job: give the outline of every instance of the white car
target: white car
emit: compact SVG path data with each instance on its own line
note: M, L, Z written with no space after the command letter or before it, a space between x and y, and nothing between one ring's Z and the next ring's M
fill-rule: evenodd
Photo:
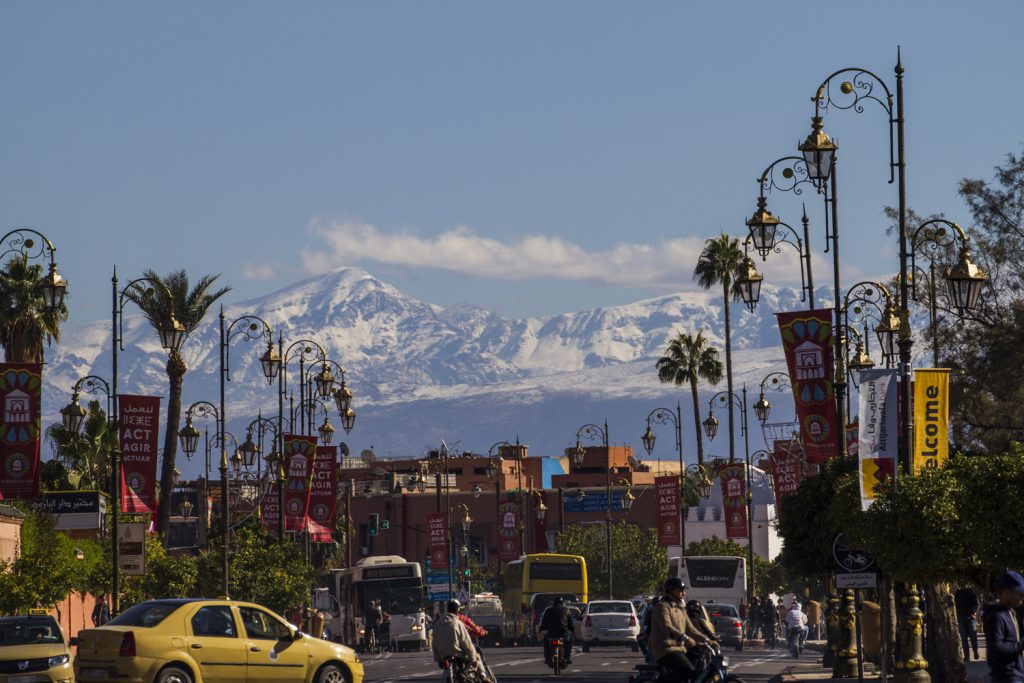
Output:
M585 653L593 646L606 645L628 645L635 651L639 650L637 639L640 629L639 619L632 603L626 600L589 601L582 616L578 639Z

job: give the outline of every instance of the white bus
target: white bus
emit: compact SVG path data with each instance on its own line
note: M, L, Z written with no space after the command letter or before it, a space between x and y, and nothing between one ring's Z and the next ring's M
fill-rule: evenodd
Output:
M427 643L427 617L424 610L424 590L421 566L416 562L408 562L400 556L371 556L358 561L354 567L332 570L332 590L337 606L337 614L328 624L333 640L354 646L362 644L364 629L363 617L371 601L378 600L382 608L390 617L390 646L395 649L423 650Z
M746 558L730 556L688 556L671 558L669 562L669 577L679 577L686 586L687 599L695 599L703 603L712 602L730 604L737 606L746 603Z

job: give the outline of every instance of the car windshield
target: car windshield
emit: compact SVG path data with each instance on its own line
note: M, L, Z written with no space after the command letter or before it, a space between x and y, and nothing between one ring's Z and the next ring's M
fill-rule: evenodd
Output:
M544 594L537 594L532 598L533 611L538 614L543 613L544 609L552 605L556 597L562 597L564 604L578 601L577 595L564 593L563 594L549 593Z
M110 621L107 625L146 627L156 626L184 603L160 602L146 602L131 607Z
M32 617L28 616L0 618L0 647L14 645L53 643L63 643L63 638L57 625L53 618L48 616Z
M588 613L592 615L597 614L608 614L612 613L621 614L628 614L632 613L632 605L628 602L604 602L602 603L591 603L589 607Z
M468 613L473 616L482 615L498 615L502 614L502 606L500 602L496 600L471 600L467 608Z
M706 608L710 616L715 617L738 617L738 612L737 608L731 605L706 605Z

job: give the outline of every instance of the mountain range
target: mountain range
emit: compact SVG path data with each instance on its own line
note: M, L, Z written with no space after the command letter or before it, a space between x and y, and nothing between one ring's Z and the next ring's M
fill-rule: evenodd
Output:
M494 442L519 439L536 455L558 455L574 444L576 431L586 423L608 424L611 444L630 444L639 452L647 415L654 409L682 404L684 453L693 462L695 446L689 388L660 384L653 365L676 332L703 330L713 346L724 348L721 291L677 293L630 304L541 317L510 319L475 305L438 306L415 299L359 268L343 268L329 274L306 279L266 296L223 307L228 322L247 314L260 316L289 342L306 338L319 342L345 369L358 417L352 434L344 435L336 415L331 419L353 455L372 448L378 457L417 456L444 441L452 448L484 453ZM764 286L758 308L751 313L740 302L733 306L734 383L738 393L746 382L750 407L757 399L757 385L768 372L785 369L774 312L804 309L799 290ZM111 333L109 320L65 328L60 344L48 349L44 380L44 424L55 421L77 378L90 374L111 378ZM226 391L228 428L242 441L246 426L260 411L265 416L277 414L277 397L260 372L261 343L235 338L229 351L230 379ZM141 315L134 315L126 308L118 381L119 392L166 396L165 355L152 328ZM215 310L181 347L188 369L184 382L184 405L197 400L218 401L219 333ZM675 458L672 429L661 426L654 458ZM775 394L772 422L794 419L789 395ZM726 457L727 440L722 433L704 452ZM765 447L751 410L751 451ZM724 381L714 388L701 386L701 416L713 391L725 389ZM298 366L293 357L289 365L288 387L297 387ZM186 475L195 474L195 464L183 469Z

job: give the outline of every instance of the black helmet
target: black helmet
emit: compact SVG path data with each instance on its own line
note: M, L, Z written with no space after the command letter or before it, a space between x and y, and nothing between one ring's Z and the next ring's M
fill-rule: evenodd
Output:
M688 615L703 618L703 612L700 602L694 599L692 599L686 602L686 610Z
M559 605L563 605L564 603L564 598L561 596L556 596L553 600L552 604L557 606Z
M461 609L461 605L459 601L454 599L448 601L446 606L447 612L454 614L458 614Z
M676 589L681 589L685 590L686 586L684 582L678 577L670 577L665 583L665 592L668 593Z

